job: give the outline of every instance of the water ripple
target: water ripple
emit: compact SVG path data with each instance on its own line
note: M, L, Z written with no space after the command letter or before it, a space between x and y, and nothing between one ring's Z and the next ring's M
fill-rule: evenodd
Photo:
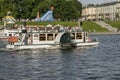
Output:
M26 50L20 51L22 50L15 51L11 51L5 50L2 48L0 48L0 80L120 80L120 39L120 35L101 35L97 36L90 36L93 37L98 37L100 42L99 46L95 47L77 48L78 49L68 50ZM3 44L2 44L1 47L5 45Z

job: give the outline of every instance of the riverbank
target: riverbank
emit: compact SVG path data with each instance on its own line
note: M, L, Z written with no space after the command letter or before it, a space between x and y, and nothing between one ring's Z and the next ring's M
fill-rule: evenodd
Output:
M93 35L109 35L120 34L120 32L91 32L88 34Z

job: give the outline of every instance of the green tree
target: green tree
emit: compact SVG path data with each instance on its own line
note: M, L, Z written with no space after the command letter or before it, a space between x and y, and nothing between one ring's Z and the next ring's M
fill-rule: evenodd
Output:
M55 19L61 18L59 19L64 20L69 19L67 20L73 19L77 19L79 16L80 18L80 16L82 9L81 10L82 6L81 3L76 0L0 0L0 17L1 17L5 16L8 11L11 11L14 17L18 19L21 18L27 18L31 19L36 17L37 12L40 11L40 15L42 16L47 10L49 10L50 7L53 6L55 7L53 15L54 14Z
M47 0L43 1L41 1L38 5L37 10L40 11L40 15L43 15L48 9L49 11L50 6L49 8L49 1Z
M57 20L59 18L63 20L69 19L67 20L74 19L78 19L76 18L80 17L82 9L81 7L82 7L81 3L76 0L52 0L52 2L51 5L52 6L56 7L55 8L54 13L54 15ZM56 3L54 4L52 4L52 3Z

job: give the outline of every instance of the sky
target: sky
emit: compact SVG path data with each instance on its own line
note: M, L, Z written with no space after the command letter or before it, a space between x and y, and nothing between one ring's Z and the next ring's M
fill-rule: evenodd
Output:
M80 1L83 5L92 4L98 4L110 2L116 1L118 0L77 0Z

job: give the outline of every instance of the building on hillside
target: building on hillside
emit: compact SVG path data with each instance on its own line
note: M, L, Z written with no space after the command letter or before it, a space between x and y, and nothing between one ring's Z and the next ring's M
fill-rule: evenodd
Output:
M83 7L82 12L82 17L86 19L84 20L95 20L96 18L96 7L93 5L90 5Z
M120 1L116 1L114 2L101 4L99 5L94 5L91 7L90 5L83 7L82 12L82 17L83 17L87 20L120 20Z
M116 6L116 16L119 21L120 19L120 0L119 1Z
M120 12L118 12L118 6L119 8L120 6L119 7L120 4L119 2L110 2L112 3L108 3L102 4L96 7L96 19L99 20L115 20L119 17L118 16L116 16L120 14Z

